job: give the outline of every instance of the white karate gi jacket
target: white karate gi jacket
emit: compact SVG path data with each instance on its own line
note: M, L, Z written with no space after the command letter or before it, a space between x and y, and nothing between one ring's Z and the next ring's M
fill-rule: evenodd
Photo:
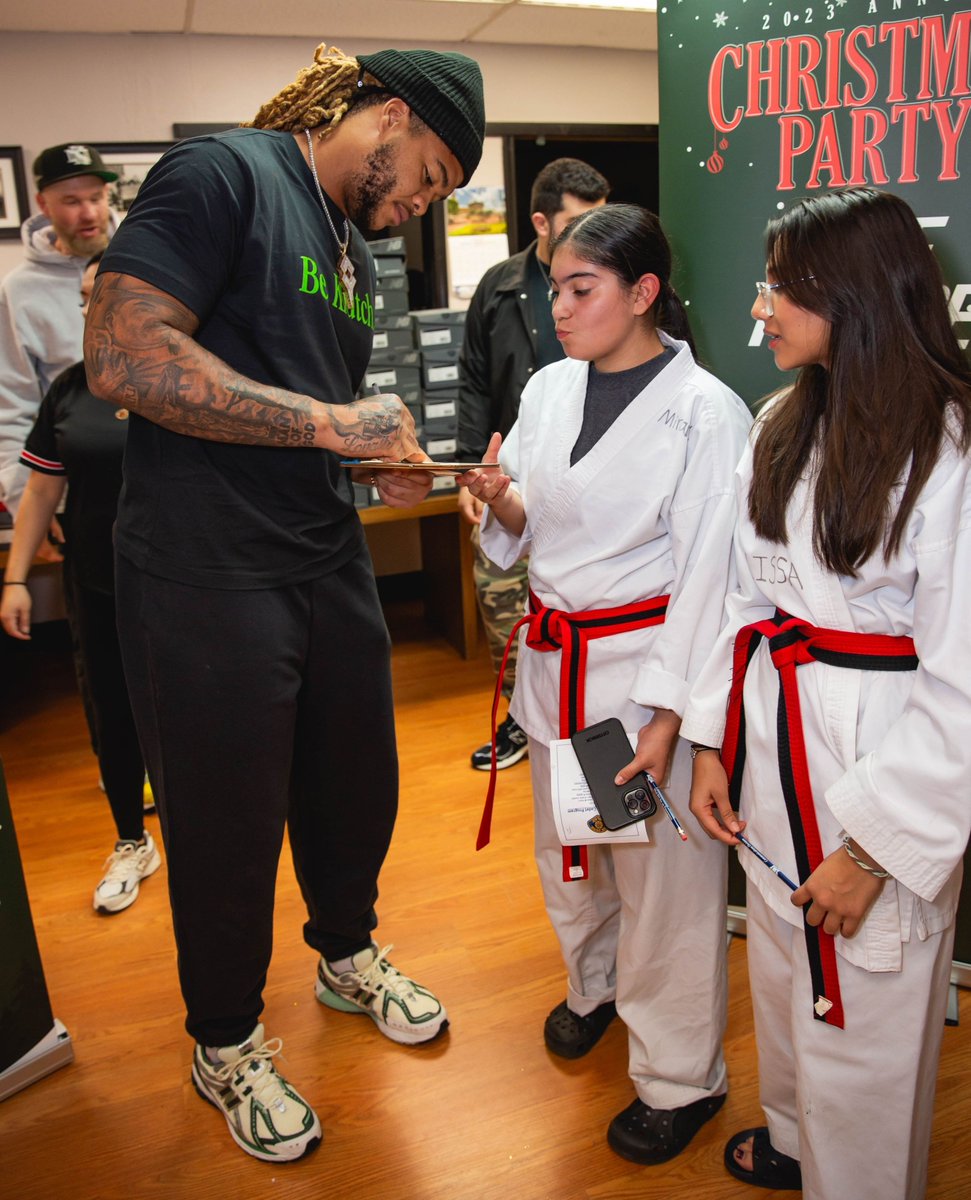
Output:
M739 466L737 482L739 521L734 544L739 589L726 600L728 620L712 655L693 688L680 733L689 740L720 747L724 733L734 635L739 628L770 616L776 608L818 626L858 633L913 636L920 664L916 672L869 672L815 662L797 668L807 755L823 851L827 855L839 847L844 830L892 875L853 939L836 938L837 953L868 971L900 970L902 942L945 930L954 920L960 887L962 858L971 828L971 626L963 599L971 574L971 461L947 441L910 517L899 552L886 564L881 550L860 568L858 578L837 577L818 562L812 548L811 482L806 478L797 486L787 514L787 546L758 539L746 513L753 454L749 446ZM794 880L797 872L778 771L776 724L779 678L763 641L750 662L745 684L746 762L740 802L747 837ZM790 903L788 889L747 850L738 853L750 885L759 889L769 906L790 924L802 926L803 912Z
M614 715L632 735L651 718L645 708L662 707L683 713L690 685L712 645L723 620L723 600L731 581L731 539L735 516L733 477L752 420L747 408L732 391L696 364L686 344L662 335L663 342L679 353L630 404L588 454L571 468L569 456L580 432L589 366L571 358L544 368L524 388L518 418L500 452L500 462L523 498L527 521L523 536L513 537L486 510L481 529L482 550L499 566L508 567L528 552L530 586L542 603L569 612L616 607L671 594L666 623L588 642L585 711L586 725ZM520 648L516 685L510 712L530 736L548 743L559 737L558 704L561 655Z

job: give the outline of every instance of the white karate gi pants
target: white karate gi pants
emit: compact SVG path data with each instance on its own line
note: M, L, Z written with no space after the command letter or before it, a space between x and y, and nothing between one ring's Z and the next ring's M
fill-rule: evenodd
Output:
M581 1016L613 998L629 1033L629 1073L641 1101L654 1108L673 1109L726 1090L726 1071L722 1052L727 990L727 856L724 848L687 824L687 746L678 750L674 775L680 785L669 788L668 796L690 836L683 844L663 810L649 820L651 844L590 846L590 879L563 882L562 849L552 817L549 748L531 737L529 745L535 816L535 854L547 907L568 971L568 1006Z
M803 930L780 919L765 903L756 888L747 889L747 954L759 1060L760 1095L773 1147L802 1163L803 1200L924 1200L937 1068L943 1031L955 927L920 941L914 931L902 947L903 964L900 972L868 972L839 957L838 970L846 1027L842 1030L812 1018L813 995Z

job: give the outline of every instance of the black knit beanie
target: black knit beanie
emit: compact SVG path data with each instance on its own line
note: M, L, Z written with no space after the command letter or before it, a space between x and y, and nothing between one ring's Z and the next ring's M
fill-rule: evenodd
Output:
M481 157L485 125L485 116L482 77L478 64L469 57L453 52L439 52L423 49L405 51L389 49L358 57L359 64L378 80L384 88L406 102L429 128L437 134L459 160L464 173L463 184L471 177Z

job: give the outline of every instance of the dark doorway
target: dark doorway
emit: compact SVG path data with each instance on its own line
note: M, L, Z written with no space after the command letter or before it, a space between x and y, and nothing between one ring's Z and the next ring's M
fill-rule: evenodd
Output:
M534 178L546 163L561 157L577 157L598 169L611 183L610 201L638 203L656 212L659 200L657 127L641 125L611 126L543 126L489 125L487 135L502 136L510 252L514 253L524 248L535 237L530 220L529 196Z

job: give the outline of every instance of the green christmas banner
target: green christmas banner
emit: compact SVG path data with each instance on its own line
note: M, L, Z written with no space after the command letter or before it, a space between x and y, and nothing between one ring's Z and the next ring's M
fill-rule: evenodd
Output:
M660 215L676 254L675 284L688 306L702 361L752 404L784 381L762 344L761 324L751 317L755 280L764 278L764 231L767 221L804 196L846 186L866 184L893 191L912 206L941 262L956 333L965 346L971 317L971 187L960 173L971 100L971 9L945 0L837 0L796 4L782 0L659 0L660 154Z

